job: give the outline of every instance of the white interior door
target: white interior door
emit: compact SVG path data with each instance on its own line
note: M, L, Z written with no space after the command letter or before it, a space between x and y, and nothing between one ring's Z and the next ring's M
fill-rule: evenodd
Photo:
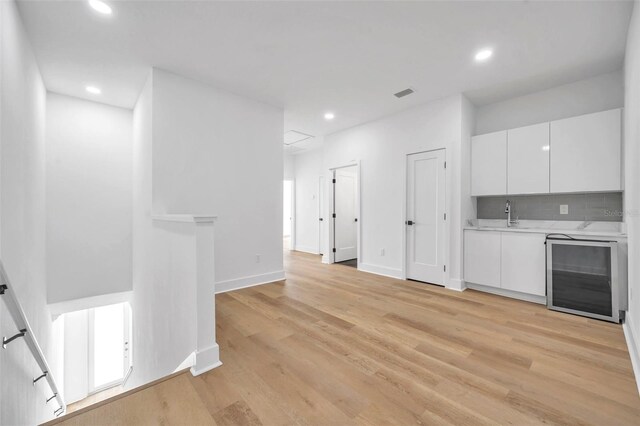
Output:
M324 249L324 232L325 234L324 225L324 213L324 204L325 180L323 175L319 177L318 202L318 213L319 223L318 228L319 232L318 245L319 243L318 252L322 256Z
M357 258L357 214L356 210L357 204L357 177L356 166L334 170L334 243L335 251L334 262L341 262Z
M446 200L445 191L445 149L407 155L407 210L406 215L407 245L407 278L436 284L444 285L445 271L445 204Z

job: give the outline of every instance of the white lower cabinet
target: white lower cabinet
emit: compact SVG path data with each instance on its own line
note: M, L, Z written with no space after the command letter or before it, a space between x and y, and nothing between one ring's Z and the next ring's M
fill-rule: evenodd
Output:
M464 273L465 281L488 286L500 287L501 267L501 233L490 231L478 231L468 230L464 232Z
M509 291L538 296L545 296L546 280L546 266L545 259L546 253L544 244L545 234L512 232L464 230L464 280L468 283L504 289Z
M545 234L513 233L503 232L501 242L502 242L501 253L501 288L513 291L541 296L545 296L545 265Z

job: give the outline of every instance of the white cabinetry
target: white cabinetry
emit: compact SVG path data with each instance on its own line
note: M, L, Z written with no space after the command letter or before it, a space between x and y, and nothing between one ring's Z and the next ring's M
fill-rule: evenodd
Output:
M541 296L545 296L545 271L546 267L545 258L545 234L503 232L501 238L501 288L513 291Z
M477 284L488 287L499 288L508 292L499 293L519 297L509 292L516 292L524 295L545 296L546 291L545 234L507 231L464 230L464 280L469 284Z
M472 137L471 156L471 196L590 192L622 191L621 166L621 108L529 126Z
M507 188L507 131L501 131L473 137L471 143L472 170L471 171L471 194L474 196L491 195L499 195L506 194Z
M464 273L465 281L488 286L500 287L501 265L501 233L489 231L470 231L468 230L464 232Z
M551 148L550 164L551 172L550 187L552 192L616 191L622 190L621 183L621 109L615 109L551 122L550 134Z
M550 150L549 137L549 122L508 130L507 193L511 194L526 194L549 193L549 154Z

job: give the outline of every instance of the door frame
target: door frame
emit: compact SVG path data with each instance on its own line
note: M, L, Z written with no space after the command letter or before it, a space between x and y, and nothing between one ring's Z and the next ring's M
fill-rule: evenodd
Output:
M356 242L357 246L357 269L360 270L361 260L361 225L362 221L361 200L361 174L360 159L346 164L334 167L330 167L328 171L329 175L327 182L330 188L328 202L325 199L325 203L329 208L326 217L332 216L335 208L335 197L333 181L335 171L342 168L356 167L356 211L358 220L356 228L357 228ZM334 238L334 221L332 217L329 221L328 233L327 263L335 263L335 256L333 252L333 248L335 243Z
M409 156L412 155L425 153L443 150L445 161L445 210L446 218L444 241L444 255L446 269L444 276L444 287L448 288L450 280L450 252L449 252L451 233L451 199L449 196L450 168L446 166L449 162L448 152L445 146L443 147L406 153L404 161L404 175L402 193L402 215L403 219L402 230L402 256L403 260L402 267L402 279L407 280L408 263L407 242L407 227L406 223L407 217L407 204L408 200L407 193L408 187L409 171L407 165Z

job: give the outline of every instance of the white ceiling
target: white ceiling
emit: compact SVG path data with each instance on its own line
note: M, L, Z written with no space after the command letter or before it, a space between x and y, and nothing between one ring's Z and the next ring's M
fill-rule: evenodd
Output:
M152 65L285 108L285 131L294 130L315 136L327 134L434 99L461 92L468 94L473 103L482 104L619 69L622 65L626 35L632 6L631 2L478 2L212 2L180 1L110 1L115 13L109 17L98 15L83 1L20 1L19 6L49 90L129 108L133 106ZM473 55L477 49L488 46L495 50L494 58L484 64L474 64ZM102 96L90 96L84 88L88 83L102 87ZM410 86L417 92L399 100L392 94ZM336 118L328 123L322 116L327 111L335 111Z

